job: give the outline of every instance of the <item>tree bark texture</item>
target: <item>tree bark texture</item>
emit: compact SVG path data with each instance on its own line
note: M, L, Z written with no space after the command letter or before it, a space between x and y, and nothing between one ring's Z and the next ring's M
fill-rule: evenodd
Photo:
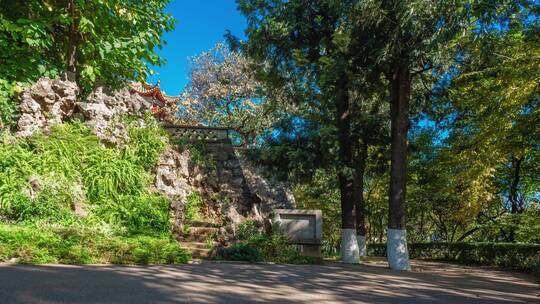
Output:
M367 144L363 141L359 143L357 158L356 161L354 181L354 190L353 195L355 207L355 211L356 229L357 235L366 236L365 217L365 211L364 213L365 205L363 193L364 191L364 177L366 165L367 155Z
M512 157L512 171L513 169L509 193L509 199L511 203L511 214L522 213L523 209L519 200L519 185L521 177L521 167L522 159L520 158Z
M406 229L406 194L407 168L407 136L409 124L408 116L411 87L411 82L408 69L403 67L397 67L391 76L390 83L390 93L391 103L390 107L391 121L391 171L390 184L389 207L389 228L394 229Z
M353 201L354 181L353 174L347 169L352 169L352 147L351 132L350 103L346 76L342 75L337 84L336 107L338 134L340 165L345 168L338 168L338 179L340 187L340 191L342 216L342 228L347 229L355 229L354 212L354 199Z
M77 56L79 40L78 25L78 19L76 15L76 9L75 5L74 0L68 0L66 4L66 11L70 16L72 18L70 26L68 35L67 48L67 52L66 56L67 60L66 65L67 63L68 80L75 81L77 74Z

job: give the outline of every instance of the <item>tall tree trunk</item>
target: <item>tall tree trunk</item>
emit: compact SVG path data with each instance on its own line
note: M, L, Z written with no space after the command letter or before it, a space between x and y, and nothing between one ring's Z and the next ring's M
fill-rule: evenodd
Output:
M512 157L512 170L513 168L512 178L509 191L509 199L511 203L511 213L514 214L523 212L518 196L519 186L521 174L520 175L522 159L514 157Z
M407 135L409 124L409 120L408 116L411 87L411 82L408 68L399 66L394 69L390 79L390 91L391 137L391 168L389 206L389 216L387 246L387 252L389 265L392 269L401 270L410 270L406 233L406 206L405 202L406 192L406 182L407 174L406 170L407 160Z
M511 213L514 214L522 213L523 209L519 200L519 186L521 175L521 169L522 159L512 156L512 171L511 182L509 190L509 200L511 204ZM507 242L515 242L515 234L516 228L519 224L518 218L512 218L513 225L510 228L508 235Z
M78 19L76 15L76 9L75 5L74 0L67 0L66 5L66 11L72 19L68 34L67 51L66 57L67 59L67 79L71 81L76 81L77 75L77 56L79 39L78 26Z
M425 242L426 240L425 236L424 235L424 208L421 209L420 224L420 229L419 227L420 232L421 242Z
M338 179L340 187L342 222L342 240L341 247L342 261L345 263L359 263L359 254L355 228L353 190L354 192L354 178L352 172L352 146L351 129L350 106L348 87L348 80L345 74L343 74L336 85L338 89L336 99L336 107L340 164L344 168L338 168Z
M364 176L366 164L367 156L367 145L363 139L358 147L355 171L353 200L354 198L355 208L356 229L359 251L359 256L367 256L366 243L365 211L364 195L363 197L364 189Z
M383 242L384 236L384 221L382 215L379 219L379 237L378 242Z

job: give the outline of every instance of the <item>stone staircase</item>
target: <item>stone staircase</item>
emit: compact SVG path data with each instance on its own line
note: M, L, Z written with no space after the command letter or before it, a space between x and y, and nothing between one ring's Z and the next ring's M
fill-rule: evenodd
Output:
M215 240L217 235L219 231L219 226L215 224L207 222L199 221L194 221L189 224L190 225L189 232L185 234L181 242L181 246L190 252L194 258L208 258L212 247L213 247L217 244Z

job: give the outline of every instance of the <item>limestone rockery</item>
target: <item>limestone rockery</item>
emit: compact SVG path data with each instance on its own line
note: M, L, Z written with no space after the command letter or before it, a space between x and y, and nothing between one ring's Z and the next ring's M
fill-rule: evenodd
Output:
M177 146L169 146L162 155L156 169L156 188L170 198L172 209L175 215L174 227L180 236L184 230L183 205L187 196L195 191L200 194L204 201L203 212L208 219L220 227L217 241L226 242L233 238L239 224L247 219L254 220L260 223L261 229L271 223L271 217L273 209L286 208L294 208L295 202L291 191L287 184L265 177L262 172L243 157L241 152L237 151L229 144L208 144L203 147L206 156L210 159L209 164L201 164L194 161L190 150Z
M273 209L280 208L293 208L295 204L291 190L286 184L265 176L262 170L249 162L228 141L217 143L201 143L202 152L209 161L205 163L194 160L193 153L188 146L168 144L152 172L156 178L152 190L160 193L169 199L174 220L174 230L180 239L185 232L184 225L185 201L191 193L197 193L203 200L203 212L206 217L213 220L219 229L218 239L225 242L234 236L238 224L247 219L258 221L263 226L268 223ZM140 123L144 124L143 115L152 107L152 99L139 96L127 87L113 93L104 87L98 87L85 98L80 98L78 85L70 81L42 78L23 92L20 106L21 116L18 122L16 135L25 138L39 132L47 133L53 125L65 122L77 118L85 122L104 145L122 145L128 137L126 128L119 117L126 115L139 118Z

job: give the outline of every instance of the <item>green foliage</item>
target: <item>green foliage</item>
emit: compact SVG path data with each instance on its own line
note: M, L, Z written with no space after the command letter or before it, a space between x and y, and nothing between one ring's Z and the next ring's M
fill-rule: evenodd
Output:
M389 213L406 215L409 242L437 240L450 242L469 241L520 242L538 243L540 171L539 66L540 43L538 6L529 1L500 3L496 5L476 5L471 2L429 1L319 1L308 5L306 1L239 0L239 9L248 19L247 40L238 45L252 60L262 63L256 79L263 84L269 99L285 95L292 107L281 107L285 112L275 124L259 150L259 161L296 183L295 196L301 207L323 209L326 219L324 236L329 249L337 247L340 237L341 221L339 191L336 175L342 172L347 176L362 163L360 149L363 144L368 144L367 168L363 175L364 210L368 240L384 243ZM404 131L408 139L407 192L405 212L396 213L388 208L389 163L388 142L388 86L399 72L406 71L410 89L400 96L410 101L410 121ZM350 141L356 154L355 166L350 166L338 158L341 148L337 144L339 127L340 116L350 118ZM336 106L341 91L349 92L347 115L340 115Z
M131 233L138 232L159 233L169 230L168 206L165 200L159 196L147 194L150 179L145 167L156 162L157 156L143 163L139 158L132 159L127 151L132 148L106 148L101 146L98 139L83 125L78 123L55 126L49 136L40 135L26 140L19 140L14 143L5 143L0 148L0 153L4 158L0 165L3 169L0 175L0 214L11 220L24 221L44 219L60 222L70 219L75 201L86 202L98 218L114 225L119 225ZM146 148L132 151L146 151L135 156L157 155L163 148L163 144L156 144L156 139L161 138L156 125L148 128L129 128L138 135L132 146ZM40 193L33 199L21 192L36 191ZM40 189L33 189L28 185L31 179L35 181ZM76 191L77 187L81 188L80 193Z
M77 221L71 209L72 198L69 192L65 191L56 191L56 189L46 188L41 191L35 199L33 199L23 194L18 194L12 197L13 201L3 207L1 212L2 216L9 220L17 222L30 222L38 220L44 220L53 219L59 222L67 223Z
M163 196L149 192L151 181L148 171L153 166L164 147L163 134L155 122L148 119L145 128L128 123L130 138L124 147L105 148L88 128L79 122L54 126L48 136L40 134L28 139L15 139L6 134L2 135L0 149L0 221L12 223L10 225L2 225L0 230L0 260L6 260L12 257L20 258L21 262L34 263L59 262L64 263L96 263L101 262L124 263L161 263L184 262L188 257L174 241L169 240L172 226L168 201ZM87 216L79 216L74 213L75 208L83 208Z
M0 176L0 215L10 220L29 221L40 219L59 220L71 220L70 210L77 198L77 193L73 189L80 175L75 168L81 163L77 159L81 157L79 149L83 143L94 143L87 146L88 150L98 147L97 139L89 140L89 133L80 124L76 123L70 126L60 126L54 129L50 138L40 136L27 140L16 140L4 134L3 143L0 147L0 154L3 158L0 162L1 171Z
M173 17L164 11L168 0L158 0L127 2L119 0L103 1L96 0L86 1L47 1L32 0L28 1L3 1L0 5L0 76L11 83L15 81L26 83L34 81L41 76L56 77L60 71L65 71L69 68L76 70L78 82L86 90L90 90L99 80L112 87L116 87L129 79L145 80L150 73L150 66L161 65L164 61L156 54L156 50L165 44L161 36L175 27Z
M452 163L449 167L461 167L459 174L450 174L446 179L460 188L443 195L458 202L449 204L449 209L461 209L461 219L466 219L478 233L471 235L476 240L497 241L511 242L525 240L518 230L531 225L525 219L529 210L539 205L540 171L540 134L537 127L540 108L537 84L540 79L539 60L540 43L537 25L525 20L529 14L535 15L527 5L516 10L512 15L504 18L512 27L500 32L493 30L462 37L468 46L466 60L458 65L460 72L448 85L443 101L435 109L434 119L446 122L444 132L448 133L436 160L442 159ZM469 201L461 199L460 192L477 194Z
M216 161L211 153L207 153L203 144L199 143L187 143L180 141L176 142L182 147L187 150L189 150L190 156L190 160L194 162L199 166L206 169L213 171L217 170L217 165Z
M540 244L492 243L444 243L412 243L408 245L409 252L411 258L417 258L449 261L470 264L486 265L502 267L510 269L523 270L540 274ZM368 244L368 255L373 256L386 256L386 244Z
M464 59L455 65L456 75L437 92L438 101L429 112L434 122L442 122L431 127L417 128L411 137L412 156L409 162L409 220L409 227L415 229L410 242L428 241L433 237L449 242L470 241L509 242L538 242L538 226L540 222L538 215L540 180L540 134L537 127L540 107L537 85L540 76L538 55L540 48L537 26L524 20L531 12L529 7L514 8L510 6L502 6L513 15L497 17L514 26L501 31L492 29L469 33L459 39L465 47Z
M45 54L52 47L54 39L50 32L54 29L47 24L55 18L42 18L47 16L48 11L41 1L3 1L0 5L0 129L12 127L16 122L18 111L17 107L20 93L23 87L36 80L41 76L49 76L54 78L58 75L56 57L64 52L59 50ZM28 18L32 16L41 15L41 18Z
M246 242L240 242L242 243L235 244L229 247L225 248L220 248L217 253L220 258L226 260L236 261L259 262L264 260L260 252L257 248Z
M203 203L203 199L201 195L199 193L193 192L186 197L184 212L185 220L189 222L189 221L200 220L202 219L201 208Z
M160 128L156 120L147 113L145 120L145 126L142 127L135 125L135 121L128 123L128 133L129 137L128 148L125 153L134 158L134 163L142 167L146 170L149 170L155 166L161 153L163 152L165 145L166 134L164 130Z
M250 239L259 235L260 234L260 230L258 226L256 221L252 220L247 220L241 223L240 223L237 229L236 233L235 238L239 240L246 241Z
M340 203L338 191L348 190L338 186L335 175L342 174L340 179L350 177L352 170L363 167L362 152L350 162L336 156L360 150L362 144L385 150L388 117L383 106L387 101L389 87L406 88L399 98L413 119L410 124L407 116L401 130L393 126L392 136L402 133L401 139L411 139L409 162L393 168L410 168L406 177L404 170L394 170L390 176L377 170L370 152L367 171L360 174L362 191L368 239L384 243L389 212L394 215L391 225L404 225L406 212L410 241L479 239L537 242L537 214L539 181L538 108L538 9L532 2L506 2L496 6L446 1L320 1L313 3L304 1L238 0L240 10L248 19L247 40L239 45L252 60L262 62L258 78L274 96L286 95L292 104L277 131L272 130L269 141L261 148L264 158L298 182L298 176L307 175L307 180L300 181L295 188L295 197L302 207L323 209L326 214L324 237L334 248L340 237L340 219L350 219L342 225L350 225L351 214L340 214L339 203L347 204L345 195ZM407 179L408 190L388 197L388 179L395 181ZM415 134L422 125L436 125L437 134ZM404 193L408 194L405 212L405 198L388 210L388 198L392 201ZM382 152L380 168L388 168L389 158ZM395 83L404 70L406 82ZM405 160L405 150L394 149L394 157L400 152ZM340 106L339 98L347 99ZM396 178L397 171L404 176ZM410 128L412 136L406 136Z
M270 262L288 264L308 264L319 263L320 259L301 255L299 251L294 245L290 244L288 238L284 235L278 232L274 232L269 235L262 234L258 231L256 223L252 221L248 221L240 224L237 238L241 241L228 247L218 248L217 254L220 259L230 260L256 262Z
M540 244L540 207L533 205L522 212L513 214L504 212L500 217L475 226L477 229L470 237L471 241L490 242L504 241L504 239L501 232L512 232L513 234L514 241L524 243Z
M261 235L252 237L249 241L253 246L261 251L264 260L277 263L300 264L311 264L321 262L317 258L301 255L298 248L296 246L289 243L289 238L282 234L274 231L270 236Z
M82 175L84 184L87 190L87 196L91 201L96 202L108 199L119 199L122 194L133 195L137 195L145 191L145 188L149 181L149 177L143 168L138 166L129 159L125 157L117 150L105 148L101 150L99 154L93 154L86 158Z
M122 195L116 199L108 199L100 202L92 209L95 216L104 221L117 227L122 227L129 234L165 234L169 232L171 228L171 221L169 213L169 202L164 198L155 194L142 194L138 195Z
M5 262L12 258L18 259L19 263L39 264L46 263L80 264L91 263L140 264L155 264L186 263L191 257L187 252L180 248L177 242L166 237L158 237L140 236L128 238L105 235L93 229L77 226L64 227L60 226L34 226L10 225L0 224L0 261Z
M8 128L14 124L18 115L18 107L17 109L18 101L16 96L17 94L17 85L0 78L0 130L4 128Z
M334 248L339 248L341 237L341 220L340 195L338 189L337 181L334 173L323 170L317 170L311 181L297 185L294 189L294 195L297 203L297 207L301 209L316 209L322 211L325 218L332 219L324 222L323 229L323 236L324 248L326 253L331 253Z

